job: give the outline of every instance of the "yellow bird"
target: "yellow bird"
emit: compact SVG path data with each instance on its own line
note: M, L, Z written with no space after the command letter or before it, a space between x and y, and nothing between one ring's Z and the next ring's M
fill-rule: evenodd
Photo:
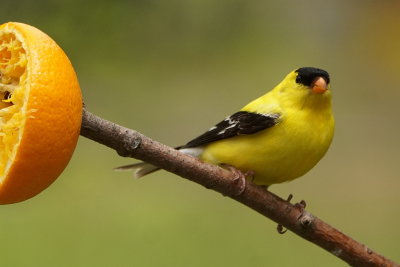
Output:
M326 71L311 67L303 67L289 73L274 89L243 107L240 111L226 118L198 137L192 140L185 145L177 148L182 152L197 157L206 162L218 165L234 167L244 173L251 173L253 181L257 184L265 186L292 180L303 175L316 165L328 150L334 134L334 120L331 108L330 76ZM134 170L135 176L139 178L160 168L145 162L142 162L116 168Z

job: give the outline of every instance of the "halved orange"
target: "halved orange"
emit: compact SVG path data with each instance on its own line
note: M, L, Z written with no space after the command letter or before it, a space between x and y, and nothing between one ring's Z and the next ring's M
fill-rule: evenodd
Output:
M69 162L76 145L80 130L82 111L82 97L76 74L69 60L61 48L47 35L34 27L20 23L9 22L0 26L0 204L15 203L29 198L39 193L50 185L61 173Z

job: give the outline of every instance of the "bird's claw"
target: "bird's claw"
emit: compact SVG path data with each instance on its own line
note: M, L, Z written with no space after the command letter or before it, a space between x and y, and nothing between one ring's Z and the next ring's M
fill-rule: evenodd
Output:
M243 175L248 178L251 178L249 179L253 182L254 181L255 173L254 171L250 170L243 172Z
M306 202L305 200L301 200L300 202L294 204L294 207L298 209L301 212L303 212L306 206ZM289 195L286 200L289 204L290 202L293 198L293 194L289 194Z
M233 167L230 169L235 175L234 182L235 184L239 184L238 189L238 191L234 194L237 196L241 195L245 190L246 186L246 175L239 170Z
M303 213L305 208L306 208L306 202L303 200L302 200L299 202L294 204L295 207L302 213Z
M240 195L245 191L246 187L246 177L252 177L254 176L254 172L253 171L249 171L243 172L230 165L226 164L222 164L222 166L232 172L235 176L235 177L233 180L236 185L238 184L240 185L236 186L238 190L237 191L235 194L235 196L239 196Z
M289 194L289 196L288 196L286 201L290 203L291 199L292 201L293 195L294 194Z
M292 205L300 212L299 218L303 216L305 208L306 208L306 201L304 200L302 200L299 202ZM289 194L289 195L286 201L287 201L289 204L293 197L293 194Z

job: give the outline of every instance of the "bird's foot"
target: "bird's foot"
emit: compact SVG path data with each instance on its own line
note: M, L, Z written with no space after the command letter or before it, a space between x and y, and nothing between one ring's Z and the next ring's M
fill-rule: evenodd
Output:
M225 168L232 172L235 175L234 182L236 186L237 190L234 195L237 196L241 195L245 190L246 188L246 177L250 177L253 178L254 176L254 172L252 171L247 171L243 172L239 170L233 166L228 164L221 164L221 167Z
M301 200L300 202L294 204L294 207L298 209L301 213L303 213L306 206L306 204L305 200ZM293 195L294 194L289 194L289 195L286 201L290 203L291 199L292 201Z
M301 217L302 217L306 206L306 202L303 200L302 200L299 202L294 204L293 206L300 211L299 219ZM283 234L286 233L287 229L286 229L280 224L277 225L277 230L279 234ZM289 204L293 197L293 194L289 194L289 195L286 201L287 201Z
M301 213L302 215L306 207L306 202L303 200L302 200L299 202L294 204L294 205Z
M244 176L248 178L253 182L255 177L255 172L251 170L250 170L243 172Z

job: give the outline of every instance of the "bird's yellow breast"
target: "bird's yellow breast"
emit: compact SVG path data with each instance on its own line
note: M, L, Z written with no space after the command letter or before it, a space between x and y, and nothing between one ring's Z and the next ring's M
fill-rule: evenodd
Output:
M330 97L327 106L316 106L314 105L301 107L295 106L284 106L279 109L280 115L278 124L270 128L251 135L243 135L218 141L210 144L205 147L201 157L202 160L215 164L228 164L237 168L242 171L253 171L255 174L253 178L255 183L262 185L268 185L276 183L280 183L291 180L303 175L316 165L319 160L324 156L333 138L334 122L330 107Z

